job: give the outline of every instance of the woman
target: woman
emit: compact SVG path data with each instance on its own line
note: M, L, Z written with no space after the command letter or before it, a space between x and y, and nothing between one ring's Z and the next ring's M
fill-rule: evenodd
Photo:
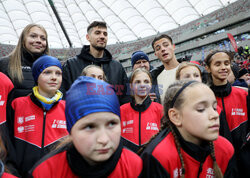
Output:
M2 72L10 78L14 85L14 89L11 94L9 98L10 102L15 98L22 96L26 96L28 94L32 92L32 88L35 84L32 75L31 68L34 61L38 58L44 54L49 54L48 40L48 36L46 30L41 25L35 24L28 24L23 30L21 34L17 45L13 51L6 57L0 59L0 72Z

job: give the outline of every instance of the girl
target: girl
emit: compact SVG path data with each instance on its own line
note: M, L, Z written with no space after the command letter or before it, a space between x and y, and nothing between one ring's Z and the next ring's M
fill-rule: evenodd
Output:
M82 70L82 74L80 75L92 77L98 79L98 80L102 80L107 82L107 79L102 68L96 65L89 65Z
M161 119L163 115L163 108L161 104L154 102L152 102L149 96L149 93L152 86L152 81L150 73L146 69L138 68L132 73L130 81L130 87L133 95L132 100L130 103L125 104L120 107L121 111L121 127L122 131L121 136L122 136L124 145L136 153L145 143L147 143L150 138L160 130Z
M4 74L0 72L0 161L3 161L4 164L1 163L4 167L4 165L5 163L8 167L9 171L17 175L18 175L17 171L15 168L15 159L16 155L15 154L15 150L12 143L10 138L9 131L6 120L6 107L7 103L8 95L11 91L13 89L13 85L10 79ZM0 172L0 178L1 176L1 170ZM6 148L8 151L9 152L6 152Z
M195 80L201 82L202 82L202 76L200 68L195 64L190 62L182 62L179 66L176 72L176 80L181 80L186 79Z
M57 143L57 141L69 134L68 133L66 128L65 107L65 102L61 100L63 94L58 89L60 88L62 79L62 68L59 60L51 56L45 55L37 59L32 66L32 72L34 80L37 85L33 89L33 93L29 96L16 98L12 103L12 116L14 125L12 127L14 138L14 145L16 149L17 159L17 165L21 175L25 176L28 171L34 164L37 161L43 156L50 151L53 146Z
M193 81L177 81L169 87L165 95L164 106L165 116L167 120L167 123L163 125L162 130L147 146L141 156L142 156L144 162L143 175L145 177L169 177L173 178L182 177L235 177L235 168L233 165L234 161L233 156L234 152L232 144L224 138L218 135L219 131L219 116L216 110L216 99L211 89L201 82Z
M33 79L31 69L33 62L41 56L49 53L48 40L48 36L46 30L41 25L35 24L28 24L23 30L20 36L18 43L13 51L6 57L0 59L0 72L2 72L8 76L14 84L14 88L9 97L9 103L16 98L22 96L26 96L32 92L32 87L34 87L35 83Z
M211 82L210 87L213 91L216 97L218 104L222 110L226 119L227 123L231 133L232 141L235 150L237 158L239 153L240 154L243 144L246 140L246 136L248 131L248 117L247 101L249 100L248 96L248 92L244 91L245 90L239 88L233 87L231 85L227 80L228 76L231 71L231 67L230 67L233 57L231 53L227 51L213 51L205 59L207 70L210 74L210 78ZM238 172L243 172L242 170Z
M48 177L73 178L77 177L96 178L104 177L115 178L119 177L128 178L134 178L138 177L142 169L142 161L139 156L123 147L120 141L120 135L121 131L120 124L120 107L118 99L112 87L107 83L90 77L80 76L73 84L67 93L66 98L66 115L67 129L70 134L68 138L59 148L42 159L37 164L30 172L34 178L43 177ZM103 90L99 93L101 87Z

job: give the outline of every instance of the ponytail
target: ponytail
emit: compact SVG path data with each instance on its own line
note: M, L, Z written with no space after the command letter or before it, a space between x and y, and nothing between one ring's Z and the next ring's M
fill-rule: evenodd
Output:
M223 175L220 168L217 163L216 160L214 148L214 146L213 142L210 142L211 155L212 161L213 159L213 164L214 174L215 178L223 178Z

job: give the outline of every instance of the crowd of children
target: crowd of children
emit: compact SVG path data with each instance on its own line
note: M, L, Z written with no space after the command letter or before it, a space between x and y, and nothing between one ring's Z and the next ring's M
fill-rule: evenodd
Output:
M56 58L48 55L47 34L43 27L34 24L26 27L15 50L8 58L0 59L0 177L89 177L93 178L106 177L114 178L119 177L131 178L136 177L174 177L212 177L221 178L250 177L249 113L249 85L232 86L244 80L247 84L246 69L239 69L232 65L233 59L232 53L227 51L211 51L205 59L206 69L202 68L198 64L187 62L175 63L175 80L161 97L161 102L151 97L151 89L159 86L154 86L150 71L140 66L132 72L128 85L130 102L121 105L115 85L110 84L110 72L107 78L102 66L91 64L82 69L81 75L73 83L64 96L60 90L63 78L63 68L60 61ZM162 50L170 47L169 52L158 52L165 66L169 67L167 62L172 60L174 48L171 37L164 35L155 40ZM203 74L204 70L208 72L207 84L203 83ZM33 38L38 38L39 43Z

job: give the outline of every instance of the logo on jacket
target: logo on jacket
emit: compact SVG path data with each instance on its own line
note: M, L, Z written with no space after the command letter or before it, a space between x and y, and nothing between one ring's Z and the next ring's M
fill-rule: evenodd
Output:
M54 120L52 126L52 128L61 128L66 129L66 121L64 120Z
M19 133L23 133L24 132L24 128L25 127L21 126L17 128L18 132Z
M5 102L6 101L1 101L2 97L2 95L0 95L0 106L3 106Z
M214 178L214 170L212 168L208 168L207 171L207 173L206 178Z
M232 117L234 115L242 116L245 116L245 113L242 108L232 108L232 114L231 112Z
M157 123L148 122L146 128L146 130L154 130L159 131L159 127L158 129Z
M181 177L182 173L182 169L181 168L177 168L175 169L174 169L173 173L173 177L176 178L178 178L180 174Z
M24 117L18 117L17 122L19 124L23 124L24 120Z

